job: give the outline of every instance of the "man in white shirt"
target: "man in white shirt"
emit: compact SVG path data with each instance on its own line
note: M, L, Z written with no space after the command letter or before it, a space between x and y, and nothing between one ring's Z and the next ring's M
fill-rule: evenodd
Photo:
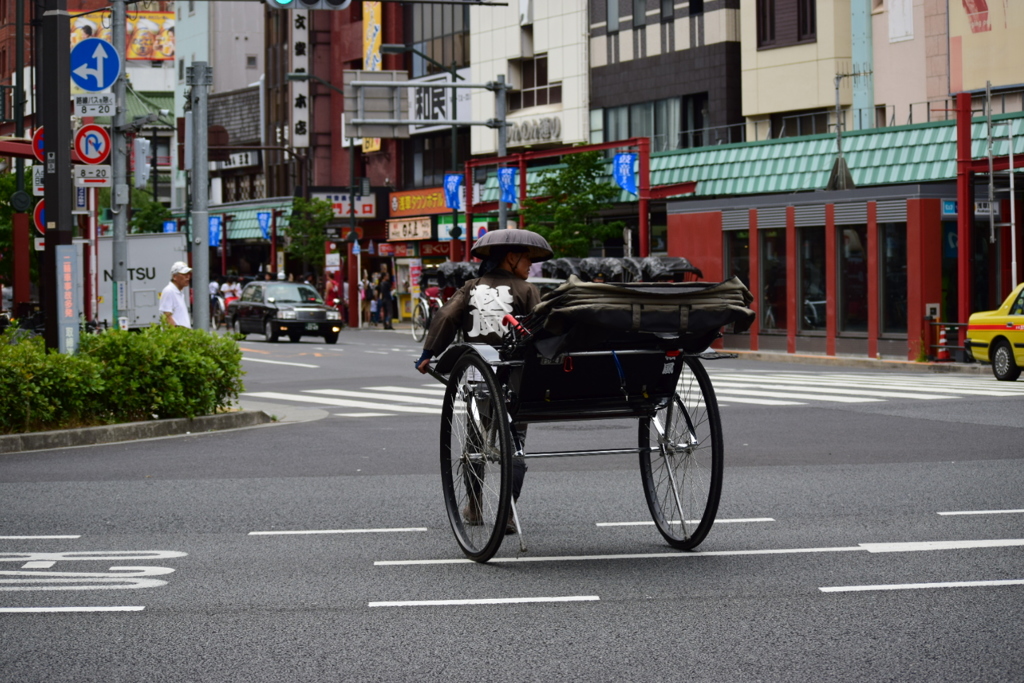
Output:
M170 271L171 281L162 291L159 308L165 322L171 326L179 326L187 328L191 328L190 316L183 290L190 282L192 269L185 263L180 261L173 264Z

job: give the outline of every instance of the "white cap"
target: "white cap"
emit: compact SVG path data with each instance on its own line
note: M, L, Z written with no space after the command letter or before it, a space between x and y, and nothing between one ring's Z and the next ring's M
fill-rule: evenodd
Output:
M188 274L193 270L185 262L179 261L173 264L170 271L170 274L172 277L177 274Z

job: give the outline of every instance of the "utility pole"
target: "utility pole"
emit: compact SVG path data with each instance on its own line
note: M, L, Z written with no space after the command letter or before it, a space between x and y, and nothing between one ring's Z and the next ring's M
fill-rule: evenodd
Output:
M43 309L46 322L44 335L47 348L57 350L60 346L62 326L58 324L65 307L61 306L63 290L58 288L58 246L71 245L73 228L71 202L73 193L72 180L68 172L71 167L71 131L69 110L70 96L70 42L68 38L70 26L67 10L67 0L44 0L41 39L46 48L41 53L40 82L48 85L40 92L40 114L45 131L44 152L45 213L46 243L42 274Z
M121 317L126 317L129 302L120 300L126 291L127 275L127 252L128 212L130 208L130 191L128 183L128 153L126 124L126 69L122 69L112 87L115 103L114 114L112 118L111 161L112 186L111 199L112 225L113 229L112 258L113 293L112 300L113 323L117 325ZM126 36L126 17L125 0L111 0L112 22L112 40L114 49L124 65Z
M495 90L495 112L498 128L498 157L503 159L507 154L506 104L507 106L505 79L504 74L498 74ZM499 198L498 207L499 213L498 228L504 230L507 226L507 218L508 210L507 205L503 200L499 186Z
M212 80L212 68L205 62L194 62L187 70L187 84L190 88L190 99L192 115L192 167L191 178L192 200L192 252L193 328L208 331L210 326L209 273L209 207L208 116L208 93Z
M14 314L20 317L24 313L21 309L30 301L30 267L29 220L28 213L32 208L32 199L25 191L24 168L24 160L19 158L15 161L16 177L16 190L11 199L11 205L15 212L12 217L13 285L13 300ZM24 112L26 95L24 84L25 3L20 1L16 5L16 61L14 104L15 133L18 138L25 138Z

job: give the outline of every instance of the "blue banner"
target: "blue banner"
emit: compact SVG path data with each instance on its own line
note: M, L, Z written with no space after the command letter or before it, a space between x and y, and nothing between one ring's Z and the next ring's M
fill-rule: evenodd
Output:
M498 177L501 194L501 201L511 204L515 204L518 200L517 189L517 168L510 167L508 168L498 168Z
M163 221L163 233L172 233L177 232L177 222L173 220Z
M271 216L271 212L258 212L257 215L258 224L262 232L264 239L270 239Z
M451 173L445 175L444 184L445 204L447 208L458 210L462 208L461 203L461 190L463 179L461 174Z
M221 232L222 216L208 216L209 226L209 247L219 247L221 243Z
M638 194L636 179L633 169L634 162L636 158L636 153L622 153L614 155L613 168L614 181L624 190L633 194Z

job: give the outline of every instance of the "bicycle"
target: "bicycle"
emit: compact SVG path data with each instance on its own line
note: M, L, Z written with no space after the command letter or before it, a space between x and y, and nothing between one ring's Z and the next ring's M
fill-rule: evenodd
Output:
M439 296L432 296L421 293L412 316L412 322L411 329L414 340L418 343L423 341L429 328L435 313L444 303Z

